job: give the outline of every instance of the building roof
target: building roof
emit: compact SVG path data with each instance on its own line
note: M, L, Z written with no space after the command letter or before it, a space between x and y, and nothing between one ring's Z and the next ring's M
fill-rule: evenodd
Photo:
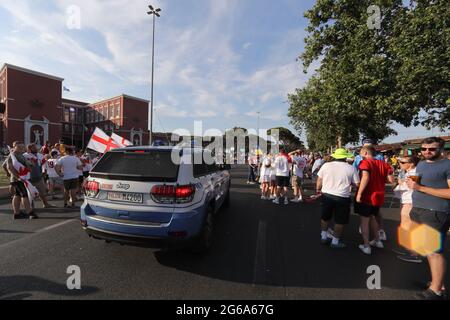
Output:
M47 74L32 70L17 66L5 63L2 68L1 71L2 71L6 68L7 68L30 74L38 76L47 78L61 82L65 80L62 78Z
M120 95L125 98L139 101L147 103L150 103L150 100L148 100L132 96L124 94Z
M108 101L113 100L119 98L125 98L129 99L143 102L147 103L151 102L150 101L140 98L139 98L124 94L121 94L121 95L106 99L92 103L89 105L94 105L104 103Z
M77 105L82 106L88 106L89 104L89 103L73 100L63 98L62 101L63 105L64 103Z
M425 138L425 137L423 138L414 139L408 140L403 141L408 144L421 144L421 143ZM450 136L440 136L440 138L441 138L445 141L450 141Z

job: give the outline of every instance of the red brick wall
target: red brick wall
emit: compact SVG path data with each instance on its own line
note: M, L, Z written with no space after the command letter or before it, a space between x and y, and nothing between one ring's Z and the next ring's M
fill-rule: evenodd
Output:
M5 106L7 104L7 103L8 102L3 99L6 98L7 89L6 74L7 74L6 69L0 70L0 102L4 102ZM6 109L0 124L0 144L2 144L5 142L6 124Z
M142 145L148 145L149 141L148 121L149 111L149 104L146 102L125 97L123 98L124 102L123 106L124 120L123 129L128 130L128 131L132 129L138 130L140 129L144 130ZM130 135L128 132L127 139Z
M45 117L50 121L49 130L49 141L54 142L59 140L61 136L61 126L57 124L61 123L61 98L62 82L57 80L16 70L11 68L7 68L7 82L8 98L15 101L8 101L7 107L8 109L7 115L8 119L8 132L5 138L7 143L11 145L14 140L24 140L24 122L10 120L11 118L23 120L30 115L32 120L37 120L41 121Z

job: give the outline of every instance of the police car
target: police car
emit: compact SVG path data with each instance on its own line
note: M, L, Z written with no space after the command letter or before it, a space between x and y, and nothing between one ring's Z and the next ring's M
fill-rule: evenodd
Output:
M124 244L158 247L187 246L197 252L204 252L211 247L215 215L221 208L230 205L230 166L216 164L210 161L211 154L201 148L163 147L132 147L123 149L116 149L105 154L94 167L85 183L85 201L81 208L81 223L88 235L93 238Z

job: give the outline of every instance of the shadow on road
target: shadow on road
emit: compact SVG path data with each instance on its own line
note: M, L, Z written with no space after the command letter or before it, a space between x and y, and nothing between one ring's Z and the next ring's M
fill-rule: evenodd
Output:
M0 230L0 234L32 234L33 232L20 231L10 230Z
M98 291L98 288L92 287L84 287L80 290L69 290L65 285L34 276L0 276L0 300L8 300L13 299L15 300L31 298L33 296L32 292L43 292L62 297L71 297L69 298L84 296L92 294Z
M259 186L247 186L244 180L233 177L232 200L231 207L221 213L216 222L216 241L210 253L203 257L181 252L160 251L155 253L156 260L164 266L210 278L233 282L280 287L334 288L341 289L367 289L367 281L370 276L367 271L370 266L379 266L381 270L381 280L383 288L416 291L422 289L417 286L417 281L427 281L430 277L427 263L413 264L400 261L392 250L397 247L396 235L399 222L386 218L384 227L390 237L384 250L374 249L372 256L367 256L359 251L358 246L362 241L361 236L358 232L360 218L352 214L350 225L345 230L344 240L348 247L342 250L333 249L320 243L320 202L315 203L291 204L287 206L279 206L259 200ZM448 286L450 278L448 273L446 280Z

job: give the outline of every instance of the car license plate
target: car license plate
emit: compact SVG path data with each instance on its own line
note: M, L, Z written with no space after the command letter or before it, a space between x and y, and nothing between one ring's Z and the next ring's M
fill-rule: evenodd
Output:
M113 192L109 192L108 195L108 200L113 201L123 202L136 203L143 203L143 194L137 193L129 193Z

